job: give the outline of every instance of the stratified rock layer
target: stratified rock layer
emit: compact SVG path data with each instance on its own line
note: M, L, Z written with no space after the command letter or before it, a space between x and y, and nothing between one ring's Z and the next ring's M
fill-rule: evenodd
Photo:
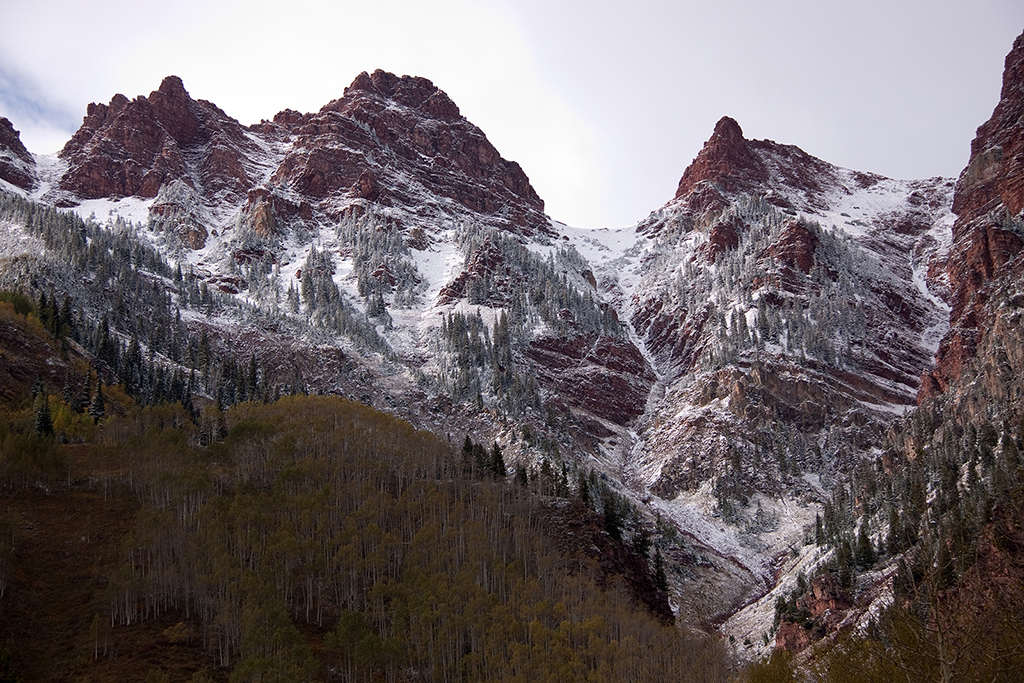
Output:
M942 341L936 357L936 368L924 376L920 396L921 400L942 394L958 379L977 356L979 339L993 323L992 291L995 280L1013 275L1020 268L1015 263L1024 243L1024 226L1021 219L1024 211L1024 33L1015 40L1013 48L1006 58L1001 97L990 119L978 129L972 144L970 161L958 179L952 207L957 218L953 228L953 246L946 264L951 295L950 331Z

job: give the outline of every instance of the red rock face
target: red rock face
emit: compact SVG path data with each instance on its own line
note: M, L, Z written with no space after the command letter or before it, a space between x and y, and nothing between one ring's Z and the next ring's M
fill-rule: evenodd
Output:
M160 225L175 229L187 247L202 247L212 226L201 222L196 207L239 206L244 220L263 237L292 221L333 220L369 204L404 209L417 218L468 210L492 217L498 223L525 233L550 231L543 204L518 164L504 160L480 130L464 119L451 99L428 80L378 71L360 74L342 96L312 115L286 110L248 130L208 101L192 100L178 77L167 77L156 92L131 100L117 94L108 105L90 104L83 124L59 155L70 165L60 182L65 205L81 199L137 197L152 198L171 187L175 190L151 209Z
M805 274L809 273L814 263L814 252L818 242L817 237L804 225L794 220L786 226L777 242L766 249L765 255L776 258L783 268L798 269Z
M137 197L152 198L167 183L180 180L193 187L198 177L200 195L230 200L229 194L240 197L253 184L243 168L242 159L255 152L255 145L245 137L245 128L209 102L192 100L178 77L169 75L148 98L140 96L131 101L119 94L114 96L109 105L90 103L83 124L59 154L70 166L60 182L60 188L82 199Z
M739 236L744 227L739 219L734 218L714 224L710 230L704 252L709 263L714 263L717 257L726 251L734 249L739 245Z
M770 140L746 140L737 121L724 116L716 125L713 133L697 156L684 172L672 201L668 205L675 213L696 219L707 212L725 209L740 195L760 195L777 207L810 210L825 208L824 191L839 182L836 168L794 146L780 144ZM647 220L640 225L640 232L656 232L666 227L661 222ZM858 179L862 186L869 186L881 178L863 172Z
M24 190L31 190L36 184L34 159L21 142L19 133L8 119L0 116L0 178Z
M919 400L943 393L957 380L975 357L980 331L988 325L994 312L990 308L990 289L995 281L1011 273L1014 268L1008 268L1024 247L1019 217L1024 207L1024 34L1018 37L1005 61L1001 98L990 119L979 128L971 146L970 161L958 180L953 205L957 218L953 230L954 242L946 266L951 292L950 331L943 340L937 353L935 369L923 378Z
M842 587L834 574L824 574L814 578L809 590L797 600L797 607L808 612L814 628L808 629L787 620L781 625L776 635L776 646L795 653L802 651L821 638L839 630L849 610L853 607L853 601L850 596Z
M811 645L815 640L813 632L793 622L786 622L781 624L776 634L776 647L787 650L794 653L802 651Z
M637 348L629 342L603 337L596 340L583 337L566 338L544 337L532 342L525 356L536 363L538 378L542 385L552 390L569 406L583 409L600 418L621 426L627 425L644 412L646 398L656 377Z
M681 199L691 196L702 184L720 184L724 192L735 193L767 180L768 172L764 164L745 139L738 123L730 117L723 117L716 125L713 135L706 143L698 156L685 171L678 185L675 199ZM716 205L721 196L711 193L696 195L693 209L723 208Z
M427 79L391 74L380 70L359 75L340 99L332 101L315 114L301 115L287 110L261 129L268 132L274 127L295 141L270 181L271 192L294 190L318 202L329 217L337 217L354 198L389 207L422 208L429 211L422 192L453 201L462 208L493 217L524 232L549 231L543 203L518 164L504 160L482 132L462 117L451 99Z

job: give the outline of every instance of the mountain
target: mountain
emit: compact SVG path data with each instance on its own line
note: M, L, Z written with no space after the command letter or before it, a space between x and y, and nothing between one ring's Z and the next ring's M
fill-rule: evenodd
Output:
M701 553L727 559L734 578L726 589L717 584L724 565L689 570L691 582L717 592L717 616L723 618L775 585L778 556L798 543L836 486L843 486L866 458L875 459L895 417L912 411L920 384L948 324L947 286L942 267L950 243L952 179L901 181L835 167L792 146L744 138L738 122L726 116L682 176L676 196L633 228L616 231L569 231L577 249L591 263L600 292L613 306L657 378L638 417L609 451L617 476L651 497L648 503L696 540Z
M191 99L179 78L170 76L147 98L115 95L108 105L91 103L81 127L58 155L65 168L45 199L61 206L76 206L81 200L135 198L150 200L149 219L181 240L189 249L203 249L212 230L231 229L225 220L252 227L261 237L272 237L304 224L334 222L347 213L361 211L368 205L395 208L406 222L485 215L505 226L525 231L546 230L543 204L518 165L502 159L480 130L464 119L448 96L426 79L396 76L379 71L360 74L342 96L312 115L285 110L268 121L246 128L208 101Z
M219 408L285 393L337 393L398 415L449 440L467 435L500 448L506 466L559 500L576 495L606 519L609 531L640 545L653 534L678 621L732 635L743 658L765 654L776 642L795 650L891 604L897 566L913 544L894 543L874 570L875 550L895 534L887 512L897 508L893 482L919 482L908 473L991 422L1013 438L1024 345L1020 335L1024 117L1024 35L1007 58L1001 102L972 145L971 160L959 179L898 180L835 166L789 144L747 139L735 119L722 118L666 203L629 229L580 230L552 221L519 164L504 159L445 93L423 78L366 72L317 113L280 112L272 120L245 127L211 103L190 98L180 79L168 76L151 95L90 105L82 126L56 158L28 155L9 121L0 121L0 177L5 184L0 286L30 292L51 330L81 330L67 345L144 405L181 399ZM802 609L827 619L813 637L779 616L778 599L796 604L802 577ZM847 552L863 535L866 548L859 578L850 578ZM73 208L74 221L53 208Z

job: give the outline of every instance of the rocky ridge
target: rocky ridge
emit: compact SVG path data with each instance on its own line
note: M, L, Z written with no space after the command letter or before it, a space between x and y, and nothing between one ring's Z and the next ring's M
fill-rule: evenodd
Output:
M119 93L107 104L90 104L81 127L59 154L66 168L44 200L62 206L77 206L84 200L134 197L147 202L149 224L176 237L187 249L202 250L215 230L220 238L237 227L253 231L260 238L277 244L291 230L308 230L371 206L390 209L410 228L438 221L481 218L504 227L530 233L548 231L542 203L518 164L502 159L480 130L464 119L448 96L426 79L377 72L360 74L339 99L308 115L285 109L270 120L246 128L208 101L191 99L179 77L166 77L156 92L130 100Z

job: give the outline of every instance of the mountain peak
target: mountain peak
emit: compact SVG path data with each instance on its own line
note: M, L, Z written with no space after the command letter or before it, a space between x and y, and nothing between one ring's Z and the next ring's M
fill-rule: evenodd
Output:
M702 183L720 183L726 191L735 191L748 184L761 182L767 179L768 173L760 159L751 149L738 123L730 117L726 116L718 121L712 135L705 143L700 153L685 171L679 183L675 198L680 199L692 193Z
M158 91L168 96L175 97L182 97L189 98L188 92L185 90L182 79L178 76L174 75L169 75L163 79Z
M717 123L715 127L712 139L744 140L742 129L736 120L728 116L723 116Z
M370 93L422 112L434 118L445 120L455 120L462 118L459 109L446 93L436 86L428 79L421 77L404 75L400 77L392 73L377 68L371 75L365 71L359 74L344 92L343 101L356 97L360 93ZM327 106L333 108L334 102Z

